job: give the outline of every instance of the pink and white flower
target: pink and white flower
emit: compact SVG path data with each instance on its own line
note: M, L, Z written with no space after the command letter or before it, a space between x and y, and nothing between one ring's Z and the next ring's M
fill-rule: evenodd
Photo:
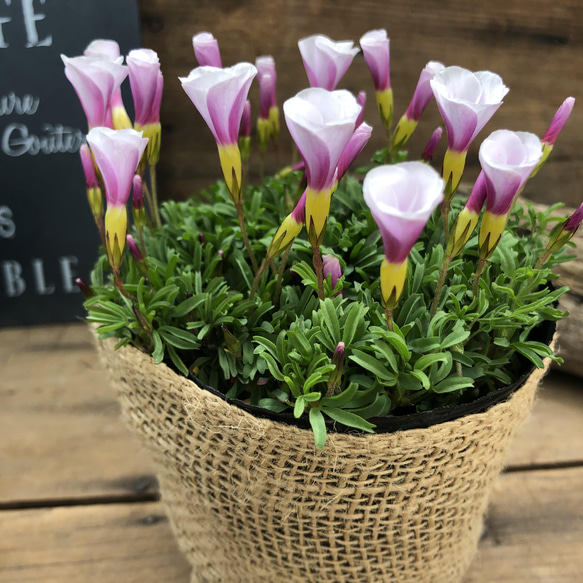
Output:
M125 108L120 87L113 94L109 106L107 117L106 125L115 129L121 129L132 128L132 124ZM96 39L87 46L84 52L84 56L105 58L113 62L119 60L121 55L119 45L116 41L107 39Z
M129 79L134 103L136 128L139 132L142 127L159 122L159 112L163 81L158 54L150 49L136 49L129 52L126 60L129 72Z
M306 224L308 228L308 237L313 246L319 246L323 237L329 211L330 199L337 183L337 167L342 154L354 132L356 120L361 109L352 93L343 90L330 92L320 88L311 88L303 91L285 102L283 107L288 128L304 161L308 186L306 201Z
M376 92L381 92L391 88L390 75L390 42L385 29L367 31L360 39L360 45L362 49L365 61L371 73Z
M448 148L457 153L466 151L477 135L491 118L500 106L504 97L508 91L500 76L487 70L475 73L457 66L452 66L441 70L430 81L437 104L445 124L448 136Z
M133 178L148 141L140 133L130 129L117 130L101 127L91 129L86 137L103 180L107 204L105 219L106 245L109 260L113 269L117 270L121 265L122 255L126 240L127 224L127 210L126 205L132 189Z
M498 109L508 91L500 76L487 70L475 73L453 65L438 72L430 82L439 109L445 124L448 137L448 149L444 158L443 175L447 185L446 198L449 201L457 189L463 173L467 151L474 139Z
M368 142L372 132L372 127L365 123L361 123L356 129L351 137L342 154L338 163L337 172L337 182L341 180L352 164L360 154Z
M354 57L359 51L352 41L340 41L336 42L324 35L315 35L299 40L298 45L311 88L318 87L333 91L351 64Z
M73 86L79 98L87 119L89 129L108 125L108 114L113 96L127 75L127 68L122 64L123 56L113 61L103 56L80 56L70 58L61 54L62 60L65 66L65 75ZM109 118L109 125L111 125L111 118Z
M497 215L504 215L508 213L515 197L522 188L542 156L542 149L541 142L536 135L526 132L515 132L507 130L499 130L494 132L482 143L479 153L480 162L486 179L487 195L487 210L491 213Z
M189 76L180 78L183 88L207 124L217 143L224 178L234 202L241 201L241 158L238 146L238 136L243 112L251 84L258 71L251 63L240 63L232 67L223 69L209 66L198 67L190 72Z
M210 66L220 68L222 68L222 64L218 42L212 34L207 32L202 32L193 36L192 41L195 56L200 66Z
M279 109L277 105L276 90L276 72L274 59L270 56L257 57L255 64L258 71L257 79L259 86L259 94L260 104L257 125L259 146L261 150L265 150L270 139L277 140L279 136L280 125L279 118Z
M160 109L164 82L157 53L149 49L136 49L129 52L126 60L129 72L129 77L135 109L135 130L143 132L144 137L149 140L144 164L156 165L159 159L161 136Z
M385 255L381 268L381 291L384 305L390 310L396 305L404 287L407 267L407 257L436 206L442 202L444 195L444 182L435 170L422 162L417 161L377 167L372 170L366 175L363 185L363 196L381 233Z
M384 125L388 128L392 125L393 111L393 95L391 87L390 74L390 42L385 29L380 29L367 32L360 38L360 45L363 51L365 61L371 73L376 93L376 98L378 110Z
M499 130L494 132L482 143L479 153L479 157L486 183L486 209L481 224L479 240L480 244L480 257L487 258L492 254L503 233L513 202L524 186L529 177L540 161L543 154L542 144L536 135L526 132L514 132L507 130Z
M414 94L406 111L399 121L395 130L393 140L393 148L397 150L403 147L407 142L416 128L419 120L429 103L434 96L430 83L436 74L445 68L441 62L430 61L421 72Z

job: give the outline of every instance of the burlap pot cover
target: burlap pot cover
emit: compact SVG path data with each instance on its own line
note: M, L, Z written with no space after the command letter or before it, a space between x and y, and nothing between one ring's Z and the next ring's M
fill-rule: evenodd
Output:
M191 382L132 347L113 351L113 341L98 343L103 360L117 388L125 420L149 451L157 469L163 501L180 547L193 566L192 583L334 583L338 582L453 583L460 581L476 550L491 485L503 467L507 444L532 407L535 391L545 371L536 369L523 387L508 400L483 412L427 428L373 435L329 433L324 451L316 450L311 431L252 416Z

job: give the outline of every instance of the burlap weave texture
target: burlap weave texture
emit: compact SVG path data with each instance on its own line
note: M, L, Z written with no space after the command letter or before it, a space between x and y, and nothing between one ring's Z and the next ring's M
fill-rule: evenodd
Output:
M535 391L544 372L538 369L510 399L484 412L427 428L373 435L329 433L324 451L315 449L312 432L257 417L229 404L131 347L113 351L113 341L99 343L101 355L117 388L126 422L139 436L156 465L163 500L180 547L193 566L192 583L390 583L459 583L476 550L491 485L503 466L507 444L532 407Z

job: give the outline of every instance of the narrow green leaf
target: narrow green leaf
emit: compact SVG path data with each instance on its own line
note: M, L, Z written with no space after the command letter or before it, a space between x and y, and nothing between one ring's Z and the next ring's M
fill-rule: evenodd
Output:
M435 392L440 394L447 393L466 388L472 387L474 383L473 379L466 377L461 377L453 376L447 378L436 385L431 389Z
M309 414L310 424L314 433L315 445L321 450L323 449L325 444L326 438L326 426L324 417L321 411L316 408L311 408Z
M387 370L387 368L380 363L376 358L359 350L353 350L353 352L349 357L350 360L361 366L366 370L370 372L383 381L390 381L394 380L395 376Z
M366 432L373 433L376 426L354 413L342 409L340 408L328 407L323 409L323 412L335 421L347 426L355 428Z

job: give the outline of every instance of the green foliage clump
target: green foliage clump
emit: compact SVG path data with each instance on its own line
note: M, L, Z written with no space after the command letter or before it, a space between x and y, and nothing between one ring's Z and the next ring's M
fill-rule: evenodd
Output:
M531 339L531 331L545 320L558 320L564 315L555 304L567 288L549 289L553 266L571 258L564 249L552 255L542 268L535 267L544 251L556 207L537 213L528 203L515 205L506 232L483 273L475 297L472 288L478 257L478 236L474 235L460 254L452 261L438 310L432 319L430 312L445 252L440 216L431 218L410 256L407 283L390 332L380 300L379 269L383 256L379 232L363 200L360 180L350 176L343 180L333 198L322 251L338 256L344 273L334 289L325 281L325 300L319 300L311 250L304 233L295 240L288 257L279 258L263 277L254 296L250 298L254 275L246 254L235 209L223 182L213 185L205 194L207 202L194 199L184 202L167 202L162 205L163 226L154 232L145 229L145 260L140 262L127 253L121 271L126 297L113 284L104 255L99 260L91 277L94 296L87 300L88 320L98 325L99 338L117 337L119 346L131 344L151 354L157 363L165 362L183 375L191 375L231 397L278 412L289 410L296 417L308 417L318 446L323 448L327 425L333 422L366 432L374 432L374 417L419 411L470 401L516 379L524 369L524 357L540 368L544 357L555 358L547 345ZM245 225L255 254L261 262L278 226L301 193L299 172L266 180L263 185L245 188ZM344 345L343 358L333 357L340 342ZM464 203L455 198L453 217Z

